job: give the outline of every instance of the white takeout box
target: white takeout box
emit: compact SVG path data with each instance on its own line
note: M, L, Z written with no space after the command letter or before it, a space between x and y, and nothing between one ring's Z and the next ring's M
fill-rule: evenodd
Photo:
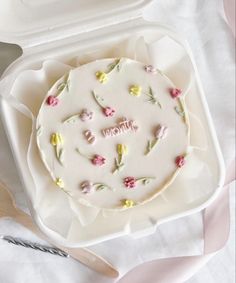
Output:
M9 94L13 83L18 74L27 69L38 69L43 61L50 58L62 61L66 61L75 56L79 52L87 52L102 48L128 38L134 34L143 35L147 41L152 41L167 35L180 42L180 37L166 27L159 24L147 22L142 17L142 10L152 0L106 0L102 1L90 0L2 0L0 4L0 41L17 44L23 49L23 55L12 64L5 72L0 83L0 94ZM31 213L35 221L42 231L57 242L63 245L74 246L86 246L119 236L129 234L136 237L155 232L156 227L161 223L194 213L204 208L212 202L219 192L224 182L224 164L212 122L193 59L188 45L184 43L186 50L192 61L195 71L195 81L191 97L199 118L203 123L209 145L207 155L201 154L211 170L211 182L205 183L195 179L194 185L188 190L201 190L200 196L191 202L184 202L185 190L179 195L170 190L166 194L167 202L160 198L156 212L156 220L153 221L144 217L141 212L136 214L135 221L129 228L120 226L118 217L113 223L109 223L108 231L104 220L98 219L97 224L101 229L89 228L89 234L86 228L80 230L81 238L67 239L46 227L37 213L34 209L33 190L33 185L26 159L26 153L24 149L27 143L22 137L22 132L28 133L28 129L20 128L20 118L4 99L0 99L1 113L5 128L28 200ZM92 234L93 229L97 232Z

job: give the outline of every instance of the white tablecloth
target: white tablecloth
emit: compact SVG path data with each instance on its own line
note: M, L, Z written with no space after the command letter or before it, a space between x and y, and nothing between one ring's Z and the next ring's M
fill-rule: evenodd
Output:
M190 44L199 70L205 92L210 108L226 164L228 165L235 155L234 150L234 74L235 70L234 57L234 36L225 21L222 0L156 0L145 12L145 18L168 24L186 37ZM107 283L111 281L93 272L72 259L65 259L35 251L14 246L0 240L0 282L7 283L49 282L86 283L96 282L101 283ZM146 247L146 253L144 252L140 261L155 259L155 253L151 254L152 245L158 248L161 257L199 254L202 249L202 228L201 213L161 225L152 240L145 238L132 245ZM233 283L234 250L234 231L233 220L230 239L226 247L215 256L201 271L187 282L194 283ZM6 182L12 189L20 207L26 208L25 200L9 147L1 123L0 124L0 179ZM127 249L128 238L124 237L107 243L108 248L104 251L103 244L91 248L118 266L116 267L121 270L126 270L127 266L123 266L122 262L131 262L135 260L135 254L120 252ZM0 220L0 234L19 236L25 239L42 242L28 231L10 220ZM7 61L16 56L16 50L0 44L0 70L6 67ZM235 205L231 196L231 207Z

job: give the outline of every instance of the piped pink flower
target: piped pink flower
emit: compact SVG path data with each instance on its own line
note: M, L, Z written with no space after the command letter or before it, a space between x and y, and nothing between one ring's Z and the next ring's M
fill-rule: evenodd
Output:
M59 101L60 100L56 97L51 95L49 96L48 97L46 101L49 106L53 106L53 107L58 105Z
M80 119L84 122L90 120L92 120L93 116L93 112L87 109L83 109L81 113L79 115Z
M172 97L173 98L177 98L182 95L182 90L181 89L173 88L171 90L170 88L170 93Z
M104 113L106 117L111 117L115 114L115 110L110 107L105 107L107 108L103 108L103 113Z
M101 166L105 164L106 159L103 157L99 155L94 155L94 156L91 160L94 165L97 166Z
M151 65L147 65L144 67L146 72L152 74L157 74L157 69L155 68Z
M168 132L168 128L166 126L162 125L159 124L157 127L155 134L155 138L158 139L163 139L167 136Z
M136 179L133 177L126 177L124 180L124 185L128 188L135 188L136 186Z
M80 188L81 186L82 193L87 194L92 193L94 191L94 187L92 182L88 181L83 181L85 182L81 183Z
M177 166L177 167L181 168L182 167L185 165L186 161L184 156L180 156L176 157L176 158L175 162Z
M156 129L154 133L154 137L156 137L152 140L149 140L147 146L146 155L150 153L151 151L160 141L161 140L165 139L168 133L168 127L159 124Z

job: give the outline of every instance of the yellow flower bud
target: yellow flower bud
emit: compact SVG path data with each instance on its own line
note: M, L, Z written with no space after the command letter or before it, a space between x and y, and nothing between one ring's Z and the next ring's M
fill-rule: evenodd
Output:
M61 178L57 178L55 181L55 184L59 187L63 189L64 187L64 183L62 179Z
M134 96L140 96L142 91L142 87L138 85L132 85L129 90L129 93Z
M127 155L128 153L128 147L126 145L122 144L118 144L117 147L117 153L120 155Z
M127 199L123 201L125 202L124 203L123 207L126 208L131 208L135 206L135 202L132 200Z
M106 73L101 71L97 71L99 72L96 72L96 77L99 81L101 83L106 83L108 81L108 77Z
M62 135L58 133L53 133L51 136L50 143L54 146L62 145L64 141L63 140Z

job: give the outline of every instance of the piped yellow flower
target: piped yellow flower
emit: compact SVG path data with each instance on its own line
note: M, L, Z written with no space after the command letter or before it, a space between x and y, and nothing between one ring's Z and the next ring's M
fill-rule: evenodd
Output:
M141 95L142 89L142 87L138 85L132 85L129 90L129 93L134 96L138 96L137 97Z
M62 145L64 143L62 135L58 133L53 133L51 136L50 143L54 146Z
M132 200L126 199L125 201L124 199L123 207L126 208L131 208L135 206L135 202Z
M55 183L59 188L63 189L64 187L64 183L62 179L61 178L57 178L55 181Z
M108 80L108 76L105 72L99 71L97 72L96 73L96 77L100 83L104 83L103 84L107 82Z
M122 170L125 165L125 163L123 161L123 157L128 154L128 147L126 145L122 144L117 144L117 148L116 149L118 154L118 158L115 158L115 170L114 168L113 173L117 173L115 172Z
M128 147L126 145L122 144L118 144L117 147L117 152L118 154L123 156L128 154Z

